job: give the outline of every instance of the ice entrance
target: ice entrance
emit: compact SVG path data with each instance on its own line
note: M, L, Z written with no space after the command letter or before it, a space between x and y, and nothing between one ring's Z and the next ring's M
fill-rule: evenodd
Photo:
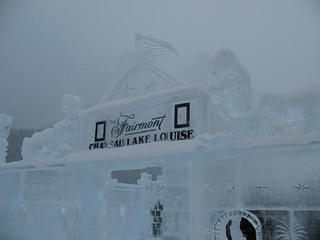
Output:
M242 211L234 210L236 211L225 212L217 221L214 226L214 240L262 240L261 224L259 220L255 215L250 212L246 211Z
M224 239L227 240L234 240L232 239L239 240L246 239L246 238L241 231L240 225L242 218L240 217L234 217L227 222L226 227L226 231ZM255 237L255 232L254 235Z
M162 176L162 167L156 167L148 167L137 169L129 168L125 170L115 170L111 172L111 185L109 195L107 202L109 216L111 216L108 228L110 239L124 240L139 239L149 239L153 236L159 238L162 234L162 220L163 216L162 191L163 187Z

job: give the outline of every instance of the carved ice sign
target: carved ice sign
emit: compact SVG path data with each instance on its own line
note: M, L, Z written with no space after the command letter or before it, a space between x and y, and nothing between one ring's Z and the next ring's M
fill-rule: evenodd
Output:
M209 98L207 92L200 88L193 86L177 88L152 95L146 95L140 98L135 98L131 101L124 101L116 105L112 103L101 106L85 112L82 121L82 136L81 149L92 150L110 148L115 148L154 142L171 141L178 141L189 140L204 132L209 132L208 125L208 114L207 105Z
M149 108L142 111L132 111L109 116L92 124L94 135L94 141L89 144L89 150L105 148L112 148L163 141L175 141L188 140L193 138L195 133L193 126L190 120L193 105L188 101L180 103L168 105L168 112L164 105L156 107Z

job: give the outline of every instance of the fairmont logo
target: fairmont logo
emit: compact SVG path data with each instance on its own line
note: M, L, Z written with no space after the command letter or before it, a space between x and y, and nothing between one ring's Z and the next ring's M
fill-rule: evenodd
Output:
M188 102L174 105L174 110L173 123L171 125L169 120L165 114L150 118L149 120L137 121L136 114L122 114L117 118L112 120L98 121L95 125L95 132L94 143L89 144L89 150L104 148L112 148L160 141L164 141L168 140L173 141L185 140L193 138L193 129L190 129L190 103ZM164 125L168 129L178 129L173 131L164 131Z
M145 122L133 122L132 124L128 123L129 119L133 120L135 118L135 114L130 114L132 115L120 115L120 116L116 121L116 125L112 127L111 132L111 137L115 138L120 137L124 132L126 136L155 131L158 130L160 131L165 115L153 118L149 121Z

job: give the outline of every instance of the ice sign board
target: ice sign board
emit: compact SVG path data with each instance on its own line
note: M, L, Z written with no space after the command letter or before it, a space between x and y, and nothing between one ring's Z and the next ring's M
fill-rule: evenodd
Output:
M83 146L90 150L110 148L115 148L161 141L178 141L189 140L193 138L203 130L205 126L204 116L205 110L206 95L202 94L198 91L188 91L186 94L185 90L164 94L159 94L159 96L146 96L130 101L114 105L110 103L98 110L88 113L85 128L89 130L86 133L86 140Z

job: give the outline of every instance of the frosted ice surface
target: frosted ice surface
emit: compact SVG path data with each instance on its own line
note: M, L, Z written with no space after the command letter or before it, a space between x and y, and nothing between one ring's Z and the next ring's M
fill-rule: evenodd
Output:
M63 120L55 124L53 128L47 129L41 132L36 133L30 138L25 138L23 142L22 151L23 159L32 159L51 156L59 156L69 153L74 152L76 148L78 129L79 112L82 108L83 100L77 96L68 94L62 98L62 105L61 103L62 110L66 115Z
M8 143L7 139L9 135L10 129L12 124L13 118L9 116L4 113L0 113L0 163L3 162L5 162L5 160L7 153L7 149Z

